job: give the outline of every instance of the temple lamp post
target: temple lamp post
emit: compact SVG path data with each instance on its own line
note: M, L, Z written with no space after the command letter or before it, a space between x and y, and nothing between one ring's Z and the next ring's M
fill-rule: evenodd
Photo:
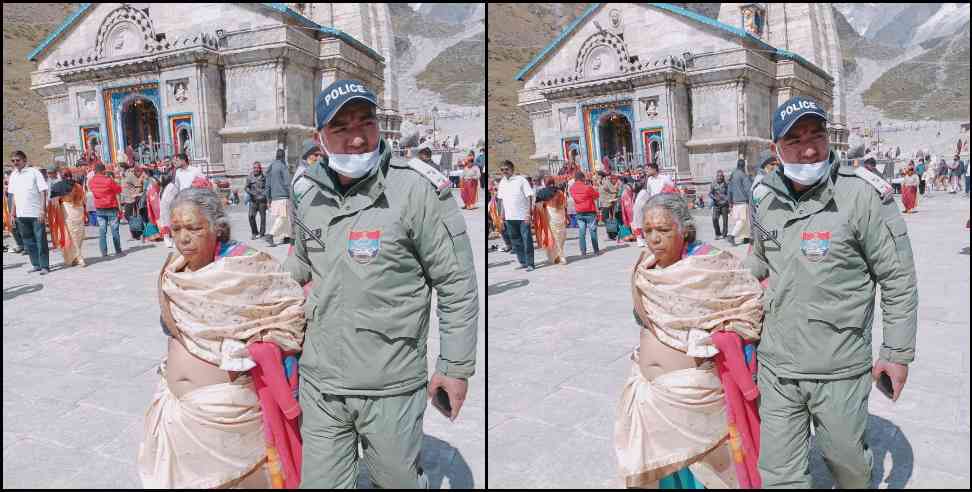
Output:
M436 118L438 113L437 108L438 107L434 106L431 111L431 115L433 120L433 148L437 142L436 137Z
M877 154L880 158L880 142L881 144L880 135L881 121L876 122L877 134Z

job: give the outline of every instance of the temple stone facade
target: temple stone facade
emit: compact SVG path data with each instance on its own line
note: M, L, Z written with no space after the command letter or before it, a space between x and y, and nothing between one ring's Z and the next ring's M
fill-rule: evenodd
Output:
M687 182L706 185L718 169L732 169L740 156L753 167L761 151L769 148L772 112L783 101L798 94L816 98L832 113L831 141L839 151L847 150L847 130L839 44L828 4L721 4L718 20L706 17L674 4L595 4L515 76L526 83L519 93L519 106L530 113L537 149L531 158L541 163L552 157L567 161L573 153L583 169L601 169L603 159L623 155L628 166L657 162L662 171Z
M107 4L84 4L28 56L38 64L32 75L32 90L44 97L52 135L48 150L62 155L74 149L98 154L104 162L114 162L130 146L151 157L186 151L194 163L214 175L225 175L238 181L247 175L254 161L270 162L278 148L285 148L289 165L296 166L302 141L314 132L314 100L321 89L337 79L354 78L364 81L379 95L382 137L398 139L401 119L398 112L396 72L389 70L389 40L393 39L386 6L366 4L305 4L329 11L341 10L354 35L339 28L345 21L320 24L324 16L311 19L286 4ZM353 23L355 9L375 22Z

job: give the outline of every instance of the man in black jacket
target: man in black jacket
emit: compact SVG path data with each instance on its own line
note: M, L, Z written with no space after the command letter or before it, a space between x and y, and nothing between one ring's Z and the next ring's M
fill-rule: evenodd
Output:
M722 170L718 170L716 176L716 181L711 186L709 193L709 197L713 207L712 223L715 233L715 239L719 239L728 235L728 218L730 206L728 195L728 185L725 180L724 174ZM720 217L722 222L722 227L720 230L719 221Z
M265 236L265 232L267 205L266 177L262 172L262 167L260 162L255 162L250 175L248 176L245 191L249 196L249 221L252 235L251 239L256 239ZM258 212L260 216L260 222L259 235L257 232L256 222L255 217Z

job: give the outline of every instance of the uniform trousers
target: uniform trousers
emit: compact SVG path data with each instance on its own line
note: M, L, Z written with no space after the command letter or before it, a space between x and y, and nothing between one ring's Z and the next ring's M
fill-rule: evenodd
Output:
M761 432L758 469L765 488L812 488L811 477L809 472L810 422L813 422L815 440L830 471L842 489L870 488L873 455L864 439L868 416L868 398L872 380L870 371L851 378L834 380L794 379L779 377L766 366L760 363L757 376L760 395L759 411Z
M359 442L373 485L380 488L428 488L429 482L420 464L423 435L423 419L427 402L425 385L409 393L389 396L346 396L323 393L308 379L301 375L300 390L302 451L301 488L355 488L358 475L358 448Z

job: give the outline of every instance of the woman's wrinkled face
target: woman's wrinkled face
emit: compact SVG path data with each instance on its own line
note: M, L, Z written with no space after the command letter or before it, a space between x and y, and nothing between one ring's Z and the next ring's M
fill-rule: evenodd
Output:
M214 260L217 244L217 235L202 212L197 207L186 204L172 210L171 217L171 231L173 239L178 250L187 260L187 266L190 271L195 271L206 266Z
M666 267L676 262L680 259L685 246L685 238L683 233L669 211L659 207L648 209L645 214L643 230L647 244L657 260L657 266Z

